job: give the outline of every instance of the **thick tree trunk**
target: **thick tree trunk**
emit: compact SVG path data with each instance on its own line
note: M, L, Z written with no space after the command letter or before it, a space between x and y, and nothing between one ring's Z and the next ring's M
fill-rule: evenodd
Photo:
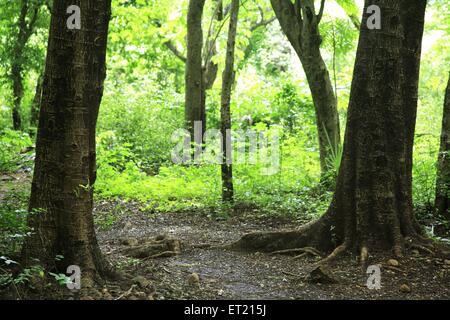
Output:
M33 99L30 112L30 126L34 128L36 128L38 124L39 112L42 98L43 84L43 75L41 74L38 79L37 81L34 98Z
M206 116L202 107L203 103L204 87L203 75L202 54L203 40L202 19L205 2L205 0L190 0L189 5L187 21L187 49L186 72L185 101L185 119L187 129L191 132L191 136L194 137L194 125L197 120L203 122ZM203 132L205 129L203 126Z
M440 150L438 158L436 190L435 206L439 214L450 220L450 148L450 76L448 82L446 91L443 112L442 128L441 135Z
M274 250L313 245L323 250L328 250L333 246L338 246L331 256L350 248L359 249L363 260L367 258L368 248L386 249L393 248L395 255L401 255L407 238L420 239L421 231L414 218L412 203L411 180L412 150L416 110L420 59L426 0L412 2L405 0L366 0L364 13L367 7L374 4L380 6L382 13L382 30L368 30L367 25L368 14L364 14L358 48L350 100L342 163L333 200L327 212L319 220L299 230L288 233L255 234L246 236L233 246L239 248L249 247L261 250Z
M96 239L92 212L93 206L93 188L96 178L96 156L95 135L97 118L103 91L103 85L106 74L105 62L108 28L111 11L111 0L89 0L77 1L81 11L81 30L69 30L66 25L66 10L74 1L62 0L54 3L52 15L37 139L35 168L31 191L29 225L35 232L24 242L23 253L25 263L29 263L31 258L37 258L47 267L54 267L56 254L65 257L58 265L64 273L67 265L78 265L82 272L82 283L86 288L97 275L103 275L107 269Z
M316 120L319 140L321 172L325 173L332 169L330 162L338 152L341 143L339 117L337 107L337 100L335 96L329 73L320 51L320 46L322 41L319 29L319 25L323 12L324 1L321 3L321 7L317 15L314 4L314 0L310 0L296 1L296 5L289 0L271 0L272 6L284 32L297 54L303 66L311 92L316 112Z
M225 68L223 72L222 85L221 110L221 131L223 138L223 163L221 167L222 179L222 198L224 202L229 202L233 201L234 191L233 187L232 164L232 155L231 132L231 113L230 109L232 89L235 76L234 68L235 56L235 49L239 11L240 5L239 0L233 0L231 5L230 20L227 45Z

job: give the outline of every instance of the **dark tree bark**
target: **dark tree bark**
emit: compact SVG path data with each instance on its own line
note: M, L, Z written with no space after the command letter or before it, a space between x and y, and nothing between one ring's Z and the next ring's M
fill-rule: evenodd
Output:
M25 263L29 263L31 258L38 258L42 264L50 268L55 265L55 255L61 255L65 258L56 267L61 267L63 272L68 265L77 265L81 267L83 287L89 287L93 280L106 274L108 264L102 257L96 238L92 213L93 207L93 188L96 178L96 148L95 141L96 125L106 72L105 64L108 28L111 12L111 0L85 0L81 1L62 0L54 2L52 14L36 147L36 157L29 209L30 213L28 224L35 232L26 240L23 247L23 256ZM81 30L69 30L66 25L66 9L75 2L81 9Z
M326 173L331 169L329 163L333 156L339 150L341 142L340 137L340 130L339 117L337 107L337 100L334 92L329 73L320 51L320 47L322 40L319 30L319 25L324 9L324 1L321 2L321 7L316 15L314 0L296 0L294 5L291 0L271 0L272 6L283 31L299 57L306 75L311 92L315 108L320 150L320 163L322 173Z
M221 114L221 131L223 138L223 163L221 167L222 181L222 200L225 202L232 202L234 193L231 158L232 152L231 135L230 131L231 127L231 113L230 109L232 89L235 76L234 68L235 56L235 48L239 10L240 5L239 0L233 0L231 5L230 20L227 45L225 68L223 72L222 81Z
M31 113L30 120L30 126L34 128L36 128L38 124L39 112L42 98L43 84L43 77L42 73L39 77L37 81L34 98L33 99L30 112Z
M437 173L436 190L435 205L437 212L448 220L450 220L450 214L449 210L450 206L450 76L448 82L446 91L443 111L443 115L441 136L440 149L438 158Z
M21 0L21 11L18 19L17 26L19 31L13 48L11 68L11 74L13 93L13 108L12 112L13 128L19 131L22 127L22 121L20 111L21 103L24 95L23 80L23 67L24 51L26 44L33 33L36 21L39 13L40 5L35 2L27 0Z
M185 118L187 129L191 132L191 136L194 136L194 123L197 121L204 123L205 113L202 109L203 95L204 92L202 56L203 39L202 20L205 0L190 0L189 4L187 20L187 49L186 70L185 103ZM203 126L203 132L205 129Z
M401 255L405 244L422 240L422 231L415 219L413 213L411 185L412 150L417 103L418 82L426 0L411 1L403 0L366 0L360 35L350 100L342 163L333 200L327 212L317 221L305 226L299 230L275 233L258 233L245 236L232 247L239 248L246 248L270 251L307 246L314 246L325 251L336 247L329 259L348 249L359 250L362 262L367 259L369 248L384 249L391 248L396 255ZM367 25L367 7L373 4L378 5L382 12L382 30L368 30Z

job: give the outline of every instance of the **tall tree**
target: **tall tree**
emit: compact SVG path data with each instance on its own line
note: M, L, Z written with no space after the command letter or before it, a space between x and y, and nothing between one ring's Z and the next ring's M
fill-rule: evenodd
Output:
M420 241L422 232L413 215L412 196L412 152L417 104L419 70L426 0L411 1L405 0L366 0L352 85L342 162L332 203L327 211L319 220L306 225L299 230L282 232L249 234L233 245L233 247L273 251L281 249L314 246L325 251L335 248L326 261L334 258L340 253L349 249L359 250L362 262L367 260L369 249L377 248L381 249L392 248L395 255L401 255L405 244L415 241ZM373 17L367 10L372 4L381 8L381 30L368 28L368 19Z
M228 202L232 201L234 192L233 188L232 167L232 161L231 126L231 113L230 109L232 89L235 76L234 68L235 58L235 50L238 20L240 4L238 0L232 0L230 16L230 20L227 45L225 68L223 72L222 83L221 112L221 131L223 138L223 163L221 168L222 178L222 197L223 201Z
M96 150L95 139L96 125L106 72L105 64L108 29L111 12L111 0L85 0L79 1L62 0L54 2L52 14L36 147L36 157L29 209L30 213L28 224L35 232L24 242L23 253L24 262L28 262L32 258L37 258L48 267L54 266L56 254L64 257L59 266L64 268L70 265L78 265L82 271L83 286L88 286L90 282L98 276L102 276L108 268L101 254L96 238L92 213L93 207L93 188L96 178ZM81 29L69 30L67 26L67 8L75 3L81 8Z
M450 76L449 78L445 96L443 112L442 129L441 134L440 149L438 158L437 171L435 206L439 214L440 214L450 220L450 148Z
M322 57L320 47L322 40L320 33L319 26L323 15L325 0L321 0L321 5L317 14L314 0L296 0L294 4L291 0L271 0L272 6L283 31L300 59L307 78L315 108L318 134L319 138L320 158L321 169L322 173L329 171L329 162L339 149L341 144L340 135L340 131L339 116L337 108L337 101L327 67Z
M36 128L38 124L39 113L42 96L43 84L43 76L41 73L38 78L35 90L35 94L32 103L30 113L30 126L34 128Z
M186 71L185 102L185 119L188 130L191 132L191 136L194 136L194 126L195 122L200 121L204 124L205 115L202 109L204 78L202 60L203 35L202 22L205 0L190 0L189 5L187 19L187 48Z
M41 6L40 1L21 0L21 8L19 17L17 21L17 27L18 33L16 37L14 47L13 45L11 68L11 74L13 93L13 111L12 109L13 127L16 130L20 130L22 126L22 120L20 112L21 103L24 95L23 76L24 53L26 44L33 33L35 29L35 25L38 17Z

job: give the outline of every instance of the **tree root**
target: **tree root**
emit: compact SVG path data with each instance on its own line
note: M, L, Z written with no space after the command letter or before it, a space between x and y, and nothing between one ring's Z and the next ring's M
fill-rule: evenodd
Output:
M134 258L143 259L152 259L166 257L171 257L177 255L181 253L181 243L179 240L163 237L157 237L156 239L148 241L143 244L133 246L124 250L125 254Z
M343 243L343 244L335 248L332 253L325 258L321 260L316 264L318 265L328 265L335 261L337 257L341 255L346 251L348 247L347 243Z
M270 254L274 255L278 254L285 255L300 253L302 253L300 255L296 255L293 259L298 259L308 254L314 256L322 257L322 255L317 249L310 247L306 247L302 248L298 248L281 250L275 251Z
M309 223L296 230L272 232L256 232L245 235L238 241L225 247L228 249L242 251L255 251L271 253L277 252L281 254L299 252L299 248L314 248L313 250L309 250L314 256L317 252L320 256L320 251L326 252L333 247L331 231L329 223L320 219L317 221ZM291 252L283 250L292 250ZM306 250L302 250L304 253Z

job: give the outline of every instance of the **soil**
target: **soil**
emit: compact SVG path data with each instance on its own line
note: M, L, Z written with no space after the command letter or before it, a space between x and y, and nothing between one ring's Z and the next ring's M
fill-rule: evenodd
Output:
M122 270L134 276L138 275L150 280L156 292L152 298L159 299L331 299L450 299L450 261L448 256L428 256L413 250L408 252L403 259L388 263L391 257L375 253L370 259L370 265L381 265L381 290L368 289L367 282L369 275L358 263L355 256L349 254L339 259L331 270L339 283L333 284L319 284L308 282L308 275L319 258L314 256L295 259L291 256L256 253L236 252L220 248L220 246L235 241L248 232L266 230L279 230L296 228L305 221L284 220L269 218L252 219L250 215L238 212L228 219L223 219L190 212L169 214L149 214L138 211L139 205L130 203L120 205L129 209L108 230L98 229L98 237L102 248L111 262L122 266ZM126 250L123 239L141 242L162 234L182 241L182 250L180 254L172 257L143 260L131 260L122 252ZM96 214L114 211L112 203L104 202L97 205ZM198 275L200 281L191 281Z

